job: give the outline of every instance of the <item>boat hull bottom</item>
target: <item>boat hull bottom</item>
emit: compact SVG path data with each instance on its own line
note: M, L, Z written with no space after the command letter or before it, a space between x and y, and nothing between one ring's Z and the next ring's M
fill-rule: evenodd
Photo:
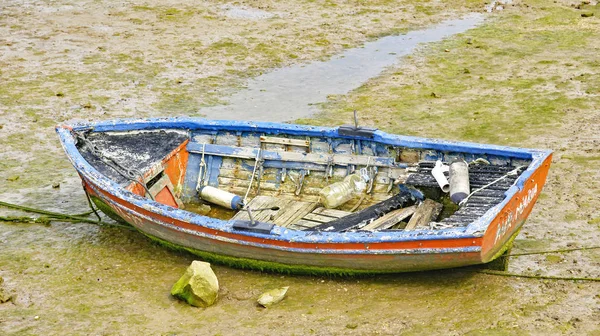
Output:
M118 204L100 195L93 187L87 189L93 202L110 218L128 223L155 242L174 250L189 252L208 262L225 265L236 268L290 274L326 275L331 276L353 276L401 273L453 268L481 264L478 252L407 253L388 256L376 255L369 256L363 255L337 255L318 253L300 254L282 251L270 251L258 248L250 249L244 246L236 244L224 244L216 240L189 235L182 231L170 229L140 214L123 204Z
M156 243L164 247L177 251L184 251L200 257L204 261L216 264L228 266L234 268L276 273L299 275L318 275L340 277L356 277L383 274L393 274L426 271L430 271L442 269L446 269L449 267L429 268L420 268L397 270L366 270L345 268L333 267L325 267L306 265L296 265L286 264L270 261L230 256L209 252L199 250L174 244L165 240L152 236L140 231L144 235ZM477 263L463 265L454 268L477 265Z

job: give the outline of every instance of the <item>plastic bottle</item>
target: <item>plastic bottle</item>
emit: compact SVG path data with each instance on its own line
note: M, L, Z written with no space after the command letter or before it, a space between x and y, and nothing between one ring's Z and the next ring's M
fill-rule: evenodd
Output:
M342 182L337 182L323 188L319 193L321 202L326 208L335 208L343 204L353 198L355 192L358 192L366 186L362 178L357 174L352 174L347 176Z

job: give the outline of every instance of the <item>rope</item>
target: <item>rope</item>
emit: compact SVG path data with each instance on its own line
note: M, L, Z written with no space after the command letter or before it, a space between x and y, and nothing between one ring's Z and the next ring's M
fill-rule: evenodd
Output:
M0 216L0 221L9 222L31 223L46 225L49 225L51 220L49 217L45 216L41 216L37 218L30 217L24 216L10 216L6 217Z
M205 184L205 181L207 173L205 159L204 160L205 154L205 147L206 143L203 143L201 159L200 164L201 173L199 173L196 188L196 190L200 190L200 187Z
M90 197L84 185L84 192L86 196L87 201L90 208L97 218L98 218L98 222L101 222L102 219L101 218L97 211L93 205Z
M256 155L255 163L248 188L244 197L244 204L248 204L247 202L247 198L251 189L253 182L255 173L258 165L259 159L261 152L261 148L258 148L257 157Z
M501 271L489 270L479 270L478 273L501 276L512 277L517 277L538 279L557 280L589 281L593 281L595 282L600 281L600 278L572 277L549 276L543 275L531 275L511 273ZM584 247L565 249L542 251L527 252L512 254L507 255L506 257L514 257L540 254L559 253L570 252L574 251L587 250L600 249L600 246L592 246L588 247Z
M531 275L511 273L501 271L489 270L480 270L476 272L479 273L499 276L512 277L516 277L527 278L538 279L557 280L580 281L588 281L599 282L600 278L575 277L548 276L546 275Z
M512 254L506 255L509 257L515 257L531 255L544 254L557 253L561 253L574 251L587 250L600 249L600 246L592 246L590 247L585 247L566 249L553 250L545 251L541 251L527 252Z
M48 220L48 222L52 221L56 221L71 222L76 223L81 222L99 225L111 226L123 228L130 230L135 231L135 229L131 227L114 223L109 223L103 222L99 220L97 221L82 217L66 214L59 213L38 209L28 207L9 203L0 201L0 206L14 209L19 210L26 212L39 214L44 215ZM35 218L27 217L23 217L24 221L26 222L43 223L44 219L38 220ZM17 217L0 217L0 220L9 219L6 221L17 221L13 218ZM43 216L39 218L44 218Z
M520 166L508 172L508 173L493 181L477 189L472 192L458 204L461 206L468 201L468 199L476 193L483 190L496 183L508 177L509 176L513 176L517 175L519 170L525 167L526 166Z

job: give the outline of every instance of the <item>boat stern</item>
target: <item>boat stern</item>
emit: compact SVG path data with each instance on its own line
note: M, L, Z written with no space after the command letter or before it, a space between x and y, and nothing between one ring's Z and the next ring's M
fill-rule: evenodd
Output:
M501 256L511 246L512 242L518 234L520 229L531 212L545 184L552 159L552 151L539 151L534 154L534 159L527 171L521 177L515 186L511 187L506 193L508 197L506 201L499 205L500 209L496 214L485 231L482 242L481 255L481 259L482 263L487 263Z

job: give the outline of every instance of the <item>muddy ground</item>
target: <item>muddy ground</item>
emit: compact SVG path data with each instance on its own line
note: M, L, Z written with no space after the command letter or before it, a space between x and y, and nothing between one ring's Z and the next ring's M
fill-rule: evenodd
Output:
M54 124L75 119L93 120L133 116L200 115L200 107L218 104L228 95L243 88L246 79L282 66L323 59L378 37L424 27L471 12L484 12L484 1L417 2L369 1L247 1L241 2L143 1L2 1L0 11L0 200L71 213L83 212L88 208L76 175L63 154L53 130ZM218 304L208 309L192 308L171 298L168 291L194 257L164 249L134 231L83 224L55 223L49 226L1 222L0 227L0 274L5 292L16 294L13 300L0 305L0 332L11 334L144 334L156 335L307 334L325 335L412 334L476 335L555 334L600 335L600 286L597 282L561 281L498 277L479 273L473 268L358 279L335 279L273 275L214 266L223 290ZM600 6L572 1L515 1L487 14L485 24L449 39L426 46L349 94L329 97L320 114L300 121L305 123L335 125L347 122L353 109L360 110L361 122L391 132L519 146L552 148L556 153L547 185L517 241L514 252L599 245L600 237L599 185L600 139ZM517 273L600 278L600 250L513 258L509 271ZM253 302L263 290L290 285L287 299L271 309L258 308ZM0 215L16 213L2 210Z

